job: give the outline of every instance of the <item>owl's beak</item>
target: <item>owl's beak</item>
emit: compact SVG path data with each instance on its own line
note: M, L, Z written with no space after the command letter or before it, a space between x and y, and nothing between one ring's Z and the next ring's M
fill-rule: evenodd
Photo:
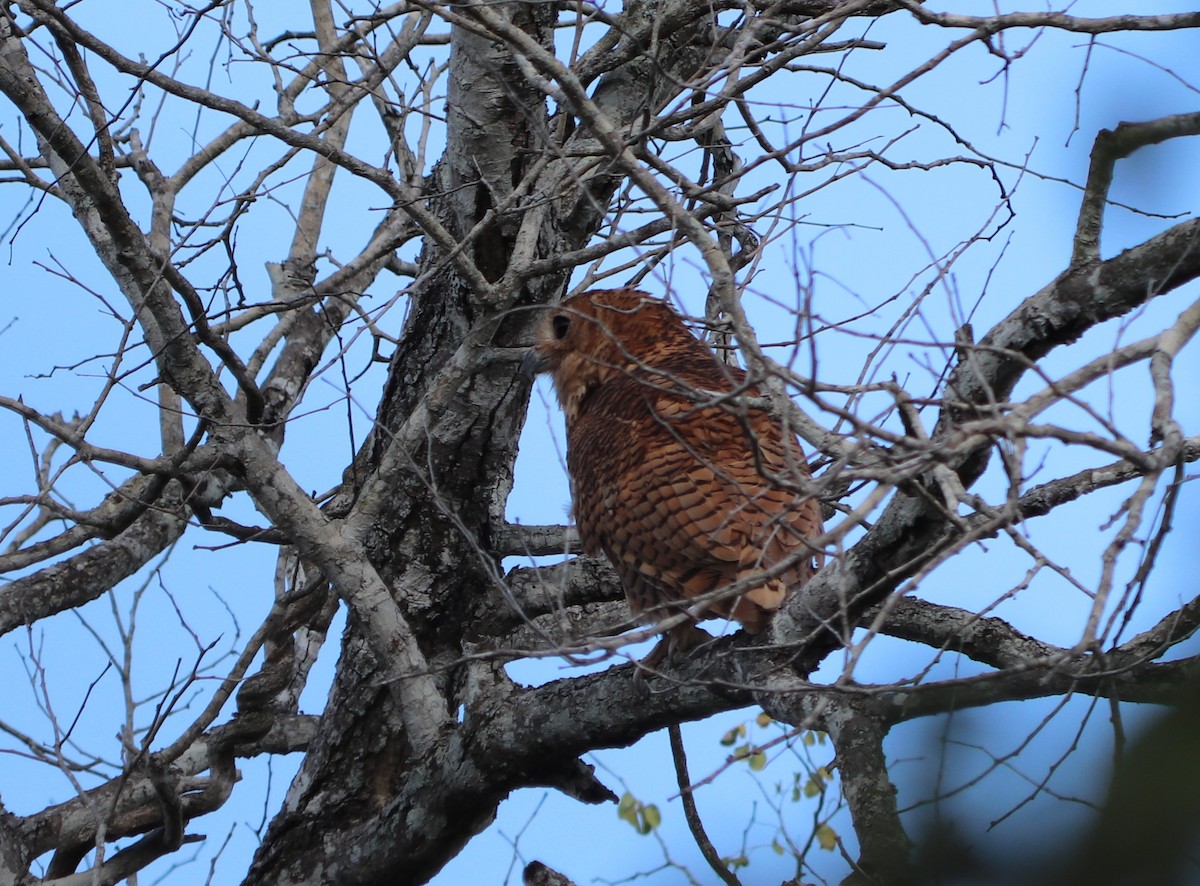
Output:
M521 375L528 380L531 380L541 373L546 371L549 367L546 357L538 351L536 347L531 347L522 360L520 368Z

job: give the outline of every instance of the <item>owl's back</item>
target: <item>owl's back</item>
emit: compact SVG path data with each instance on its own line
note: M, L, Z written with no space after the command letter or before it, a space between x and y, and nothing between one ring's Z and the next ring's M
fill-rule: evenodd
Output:
M744 409L733 393L756 396L754 389L742 390L743 372L718 363L706 347L684 330L695 346L680 345L662 358L634 366L590 390L580 403L577 417L568 423L568 465L573 482L576 520L586 551L605 554L616 567L633 611L654 621L697 599L790 559L794 560L779 575L709 605L706 614L733 617L753 632L762 629L770 612L815 572L814 553L805 541L822 533L818 504L788 483L808 473L797 445L785 446L781 430L765 411Z

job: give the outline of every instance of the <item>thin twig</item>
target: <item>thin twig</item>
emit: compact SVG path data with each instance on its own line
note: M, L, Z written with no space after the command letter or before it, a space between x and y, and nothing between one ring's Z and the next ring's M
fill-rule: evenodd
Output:
M728 868L706 834L694 800L680 728L677 724L671 724L667 728L677 780L686 820L689 828L705 860L722 881L730 886L741 886L740 881Z

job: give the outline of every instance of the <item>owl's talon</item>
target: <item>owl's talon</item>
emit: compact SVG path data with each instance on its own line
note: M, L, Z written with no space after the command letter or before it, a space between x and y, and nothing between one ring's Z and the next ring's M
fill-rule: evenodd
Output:
M650 688L648 680L655 672L647 669L641 661L635 661L632 682L634 691L642 694L649 694Z
M648 690L647 680L652 676L657 675L661 666L689 650L711 641L713 637L695 624L689 622L670 628L647 655L635 663L634 684L641 690Z

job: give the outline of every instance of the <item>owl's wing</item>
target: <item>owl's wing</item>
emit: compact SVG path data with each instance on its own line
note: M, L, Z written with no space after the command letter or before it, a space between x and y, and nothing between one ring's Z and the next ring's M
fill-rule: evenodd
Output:
M762 611L777 608L788 591L812 576L812 559L805 540L821 533L817 503L768 479L770 475L784 476L803 465L796 448L790 465L779 429L762 411L740 416L719 405L701 405L657 382L625 378L603 386L573 425L570 442L571 473L576 485L576 517L584 543L603 550L618 569L635 612L695 598L796 555L798 561L779 577L745 593L748 604L714 606L712 611L732 615L752 629L761 625ZM718 390L712 378L697 386Z
M664 431L664 445L684 451L688 463L681 471L693 495L679 498L679 518L708 544L709 555L726 563L734 563L739 577L748 571L769 568L800 552L808 552L785 575L789 584L801 584L811 576L812 550L806 542L822 533L818 503L797 488L796 480L809 476L798 445L793 440L789 451L778 425L762 410L736 411L732 404L699 406L675 396L659 396L654 411Z

